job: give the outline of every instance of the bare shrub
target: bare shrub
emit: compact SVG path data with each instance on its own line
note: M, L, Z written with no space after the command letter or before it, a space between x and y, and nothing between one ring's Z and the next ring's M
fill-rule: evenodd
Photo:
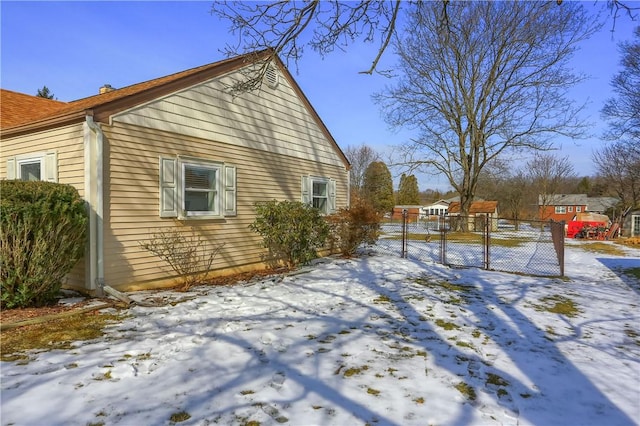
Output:
M349 257L353 256L358 248L363 244L374 244L377 240L380 234L380 225L382 218L382 214L376 211L374 207L363 198L356 197L353 200L350 207L340 209L336 214L332 215L327 218L331 228L330 237L330 247L332 251L338 250L343 256Z
M184 292L197 283L205 281L215 258L224 245L224 243L213 244L198 234L192 229L188 232L173 228L168 229L159 229L153 232L148 240L139 242L140 247L167 262L172 269L182 280Z

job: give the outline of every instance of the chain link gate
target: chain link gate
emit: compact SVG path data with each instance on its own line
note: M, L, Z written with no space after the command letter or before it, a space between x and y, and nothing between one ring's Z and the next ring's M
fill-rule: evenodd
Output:
M474 267L490 270L545 276L564 276L564 238L565 226L564 222L543 221L530 220L517 222L492 216L492 215L422 217L404 210L400 220L389 220L382 225L382 235L377 248L386 253L397 251L404 258L426 259L449 266ZM466 227L467 231L459 231Z

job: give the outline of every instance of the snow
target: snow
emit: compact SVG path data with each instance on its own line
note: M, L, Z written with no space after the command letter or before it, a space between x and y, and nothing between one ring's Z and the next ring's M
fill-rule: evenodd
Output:
M1 424L6 425L154 425L175 424L171 416L185 411L191 417L180 425L244 425L248 424L333 425L640 425L640 280L624 274L624 269L640 267L640 250L627 249L623 258L582 250L587 241L567 246L566 279L534 277L474 269L452 269L428 260L406 260L393 255L371 254L354 259L325 258L299 273L222 287L198 287L189 292L138 292L130 295L137 301L165 300L160 307L131 306L126 319L109 327L105 336L91 342L77 342L74 349L38 352L30 363L6 362L1 363ZM548 311L559 295L572 300L580 312L573 317ZM468 398L461 383L474 390L475 399Z

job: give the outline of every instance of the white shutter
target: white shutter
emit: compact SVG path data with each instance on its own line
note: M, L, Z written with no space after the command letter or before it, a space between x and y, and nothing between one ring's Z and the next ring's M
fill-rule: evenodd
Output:
M237 216L236 199L237 195L236 180L236 166L230 166L224 165L224 216Z
M170 157L160 157L159 166L159 211L160 217L177 217L178 213L179 199L178 195L179 193L177 159Z
M302 203L307 204L311 204L312 200L311 199L311 179L307 176L302 176L301 179L301 199Z
M43 162L43 180L49 182L58 182L57 165L57 152L49 152L44 155Z
M16 179L16 159L14 158L9 158L7 161L7 168L6 172L7 174L6 179L11 180Z
M336 200L336 182L334 179L330 179L328 183L328 197L329 209L328 213L330 214L335 213L337 209Z

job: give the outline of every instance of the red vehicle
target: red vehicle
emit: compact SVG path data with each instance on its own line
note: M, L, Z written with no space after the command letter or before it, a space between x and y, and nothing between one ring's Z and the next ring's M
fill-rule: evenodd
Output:
M610 225L610 220L608 216L594 213L578 213L575 219L568 223L567 234L567 238L605 239Z

